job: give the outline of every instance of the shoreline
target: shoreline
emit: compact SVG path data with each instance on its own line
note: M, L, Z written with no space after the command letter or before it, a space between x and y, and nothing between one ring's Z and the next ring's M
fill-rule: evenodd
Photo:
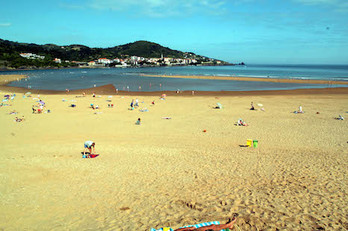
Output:
M120 91L116 92L116 88L112 84L104 85L99 87L82 89L72 90L68 92L60 90L30 89L22 87L16 87L8 86L9 83L29 77L25 75L0 75L0 91L4 91L16 93L22 93L31 92L35 94L61 95L72 94L91 94L93 93L103 95L128 95L151 96L157 96L163 94L170 96L193 96L191 91L181 91L179 94L174 91L155 91L151 92L135 91ZM239 91L194 91L194 96L252 96L261 95L265 96L270 95L306 95L329 94L348 94L348 87L339 87L337 88L313 88L303 89L281 90ZM142 75L145 76L175 78L191 78L193 77L199 79L219 79L243 81L282 82L287 83L302 83L325 84L331 83L332 84L348 84L348 82L338 81L310 80L299 80L277 79L246 77L231 77L224 79L228 77L202 76L167 76L163 75L159 76L147 75Z
M282 79L278 78L250 77L242 77L238 76L234 77L228 76L213 76L187 75L189 76L181 75L157 75L141 74L141 76L148 77L152 77L171 78L175 78L194 79L198 79L219 80L224 80L243 81L264 82L288 83L299 83L306 84L304 83L313 84L326 84L330 85L334 84L341 85L348 85L348 81L325 80L321 80L301 79Z

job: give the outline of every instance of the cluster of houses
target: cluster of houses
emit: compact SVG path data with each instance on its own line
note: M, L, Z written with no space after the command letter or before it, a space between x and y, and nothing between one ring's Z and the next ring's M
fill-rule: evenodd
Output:
M104 58L100 58L97 60L87 62L75 61L71 61L65 60L64 62L68 63L70 62L75 64L81 67L90 67L94 68L101 67L119 67L142 66L175 66L198 65L196 64L205 65L209 65L213 64L216 65L220 65L224 63L218 60L212 59L208 59L203 62L194 58L170 58L162 56L159 58L147 58L135 56L132 56L124 58L116 58L112 59ZM20 56L30 59L43 59L46 57L30 53L21 53ZM58 58L56 58L52 61L59 64L63 61Z
M135 56L130 56L132 57L122 58L109 59L105 58L100 58L97 60L91 61L86 64L90 67L96 67L113 66L117 67L138 66L159 66L164 65L168 66L181 65L194 65L198 62L196 59L182 58L169 58L165 57L157 58L147 58Z
M46 56L41 56L36 54L30 53L20 53L20 56L28 59L44 59L45 57Z

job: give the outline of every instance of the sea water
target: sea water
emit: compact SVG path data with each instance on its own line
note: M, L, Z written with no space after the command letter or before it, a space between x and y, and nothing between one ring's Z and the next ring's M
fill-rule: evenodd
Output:
M165 67L127 68L116 68L84 69L80 68L72 69L59 69L39 70L0 72L0 74L23 74L29 76L29 78L13 82L9 86L23 87L32 89L64 90L66 89L73 90L113 84L119 91L174 91L178 90L213 91L244 91L267 90L301 89L312 88L343 87L348 87L348 65L248 65L244 66L187 66ZM188 75L249 77L299 79L309 79L332 80L347 81L347 85L308 84L243 81L210 80L194 79L151 77L142 76L142 74L151 75Z

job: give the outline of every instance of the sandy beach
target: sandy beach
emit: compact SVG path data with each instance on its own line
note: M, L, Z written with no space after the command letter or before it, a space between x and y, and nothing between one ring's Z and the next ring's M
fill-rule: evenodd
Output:
M31 90L31 97L23 97L28 90L0 85L0 96L17 94L13 100L5 101L0 109L1 140L0 177L0 230L147 230L169 226L174 229L187 225L210 221L225 222L237 212L238 216L234 230L348 230L347 166L348 160L348 89L343 88L250 92L196 92L194 96L189 92L180 93L166 92L167 96L164 100L160 99L162 92L140 93L120 92L116 94L113 86L64 92ZM83 144L86 140L96 141L97 158L82 158ZM44 114L32 114L32 106L37 104L39 99L45 102ZM16 80L22 76L0 76L1 85ZM258 148L244 147L248 139L258 140ZM139 98L139 107L129 111L130 100ZM239 117L247 122L249 126L235 126ZM300 106L305 110L303 114L293 114ZM15 122L15 117L24 117L24 122ZM93 110L89 104L99 105L100 109ZM251 101L257 110L249 110ZM223 109L214 109L217 103L222 105ZM341 114L346 120L335 120ZM134 124L141 117L141 125ZM9 114L14 111L19 114Z

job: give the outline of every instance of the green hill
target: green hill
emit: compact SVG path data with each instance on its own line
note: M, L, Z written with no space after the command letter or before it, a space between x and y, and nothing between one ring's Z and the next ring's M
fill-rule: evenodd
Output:
M123 58L131 56L137 56L147 58L160 58L161 56L173 58L194 58L201 61L212 60L212 59L189 52L184 52L171 49L152 42L144 41L139 41L135 42L108 48L91 48L87 46L77 44L64 46L60 46L53 44L40 45L31 43L19 43L0 39L0 67L10 67L14 68L27 67L60 67L76 65L70 61L86 62L100 58L107 58L111 59L116 58ZM45 56L45 58L41 60L35 59L27 59L20 56L19 53L32 53L38 55ZM64 61L66 60L71 62L63 62L59 64L53 62L53 58L58 58Z

